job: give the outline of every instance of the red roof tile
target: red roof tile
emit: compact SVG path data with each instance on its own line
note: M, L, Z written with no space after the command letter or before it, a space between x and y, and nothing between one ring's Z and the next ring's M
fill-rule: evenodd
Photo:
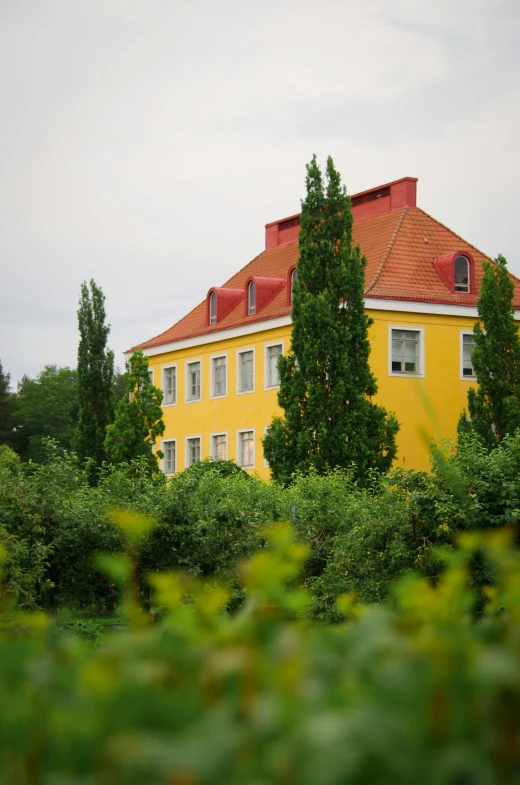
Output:
M365 296L372 298L392 299L472 306L476 305L483 273L482 262L489 258L419 208L406 206L401 209L353 223L353 239L367 259ZM244 315L244 303L242 299L217 325L208 326L206 301L201 303L177 323L161 334L133 348L149 348L197 336L276 318L291 313L285 286L259 313L250 316ZM298 259L297 241L262 252L224 284L225 288L242 289L251 277L286 278ZM435 269L434 261L436 257L455 251L466 252L472 257L475 267L475 291L469 294L454 292L448 288ZM520 281L512 276L515 286L514 305L520 309Z

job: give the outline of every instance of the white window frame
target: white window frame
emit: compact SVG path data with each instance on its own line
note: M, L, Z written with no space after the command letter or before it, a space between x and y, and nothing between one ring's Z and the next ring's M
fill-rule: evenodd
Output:
M282 338L281 340L275 341L268 343L264 344L264 389L267 390L279 389L280 386L279 382L275 385L268 385L269 378L268 349L277 346L281 346L281 354L284 355L284 341Z
M257 311L257 288L255 280L250 280L247 286L247 315L255 315ZM254 292L253 303L251 303L251 293L252 289Z
M228 432L215 432L210 434L210 452L212 460L219 460L214 453L214 437L224 436L226 439L226 457L224 460L229 460L229 445Z
M229 371L228 356L226 352L221 352L210 357L210 399L217 399L224 398L228 396L229 377ZM214 360L218 359L223 358L225 359L226 377L226 388L225 393L215 394L214 391Z
M164 456L161 462L161 468L163 472L166 476L172 476L177 473L178 455L177 438L166 438L161 440L161 450ZM167 443L173 443L175 446L175 466L173 472L166 472L166 453L164 448Z
M467 376L469 375L463 375L463 335L471 335L474 340L474 334L472 330L461 330L460 333L460 377L462 381L477 381L476 375Z
M203 379L202 358L196 358L185 361L185 402L188 404L199 402L202 400L202 387ZM198 362L200 365L200 394L198 398L191 398L189 394L190 384L189 375L189 366Z
M424 378L425 374L425 350L424 327L409 325L390 324L388 328L388 372L389 376L411 378ZM392 371L392 330L401 330L419 333L419 343L418 350L419 354L418 361L419 368L417 373L401 371Z
M242 395L254 393L256 386L256 376L255 372L256 362L256 353L254 347L249 347L243 349L237 350L236 367L236 389L237 395ZM253 385L251 390L240 390L241 374L241 362L240 355L252 351L253 355Z
M190 468L193 464L189 463L189 457L188 444L189 440L195 439L199 439L200 447L200 456L199 461L202 461L203 457L202 446L202 434L194 434L185 437L185 448L184 463L185 469Z
M162 366L161 371L162 382L163 400L162 407L164 408L177 405L178 398L179 384L179 377L177 365L176 363L173 363ZM166 393L165 376L165 371L170 369L175 369L175 401L168 403L165 402Z
M267 436L268 431L270 427L271 426L267 425L265 426L264 427L264 438L266 434ZM270 468L269 462L264 458L264 468ZM262 446L262 451L263 449L263 444Z
M236 461L237 465L244 469L255 469L256 459L256 443L255 428L251 427L237 430L236 445ZM250 465L243 465L240 463L241 453L241 440L240 435L243 433L249 433L252 432L253 436L253 463Z

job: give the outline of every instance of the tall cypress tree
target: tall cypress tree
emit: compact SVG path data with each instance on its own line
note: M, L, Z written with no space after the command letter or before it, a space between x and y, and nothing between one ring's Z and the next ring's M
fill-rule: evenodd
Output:
M95 466L99 466L105 458L104 442L108 425L113 421L114 413L113 388L114 368L114 353L106 347L110 326L106 323L105 298L101 290L92 279L89 288L85 282L82 283L78 317L80 340L78 350L78 383L79 419L76 440L76 450L81 457L93 459Z
M470 423L466 423L466 414L464 411L459 422L459 433L469 430L475 432L486 446L494 448L508 433L512 434L520 425L520 343L517 324L515 323L513 306L514 284L508 272L506 259L500 254L493 265L488 262L484 263L484 273L478 305L479 320L473 329L475 346L472 356L472 362L479 386L468 390L468 404Z
M274 419L264 440L264 453L275 479L287 484L295 471L314 469L322 473L330 467L356 465L361 481L369 467L387 471L396 453L395 436L399 427L395 417L370 400L378 388L369 366L368 329L372 321L364 311L365 260L358 246L352 247L352 217L350 199L329 156L326 169L326 189L315 156L307 167L307 194L302 203L299 239L299 257L293 295L291 350L287 357L279 358L280 386L278 401L285 415Z

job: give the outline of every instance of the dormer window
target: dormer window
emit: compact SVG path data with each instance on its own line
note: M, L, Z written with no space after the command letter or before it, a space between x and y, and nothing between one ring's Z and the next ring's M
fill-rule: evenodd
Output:
M470 254L465 251L455 251L444 255L438 256L433 260L434 267L437 273L448 289L451 293L464 294L470 294L475 292L475 282L474 263Z
M470 290L469 261L467 257L463 255L457 255L454 261L454 280L455 284L454 288L456 292L469 292Z
M298 281L298 273L296 269L296 268L292 270L290 284L291 282L290 291L290 302L292 303L293 299L295 283Z
M217 300L215 292L211 292L209 299L209 325L213 325L217 323Z
M250 281L248 288L248 315L254 315L256 312L256 286L254 281Z

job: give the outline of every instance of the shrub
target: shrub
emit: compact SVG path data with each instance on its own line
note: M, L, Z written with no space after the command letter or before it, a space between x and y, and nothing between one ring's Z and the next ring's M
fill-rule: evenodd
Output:
M517 785L520 768L520 680L518 670L520 651L520 561L503 534L466 536L451 556L436 588L414 575L398 582L393 606L359 607L349 622L330 626L303 618L310 597L298 586L298 573L307 550L285 528L271 527L271 549L257 553L242 569L248 597L240 614L222 613L228 596L225 590L178 574L163 574L153 579L159 602L168 610L163 624L147 626L142 613L128 604L128 631L109 635L98 650L55 633L43 616L26 616L21 625L0 631L0 782L48 782L162 785L252 785L289 782L295 785L332 785L378 783L445 785L461 783ZM476 625L468 612L473 600L466 569L476 548L486 550L499 578L485 617ZM342 610L351 613L351 598L341 599Z

